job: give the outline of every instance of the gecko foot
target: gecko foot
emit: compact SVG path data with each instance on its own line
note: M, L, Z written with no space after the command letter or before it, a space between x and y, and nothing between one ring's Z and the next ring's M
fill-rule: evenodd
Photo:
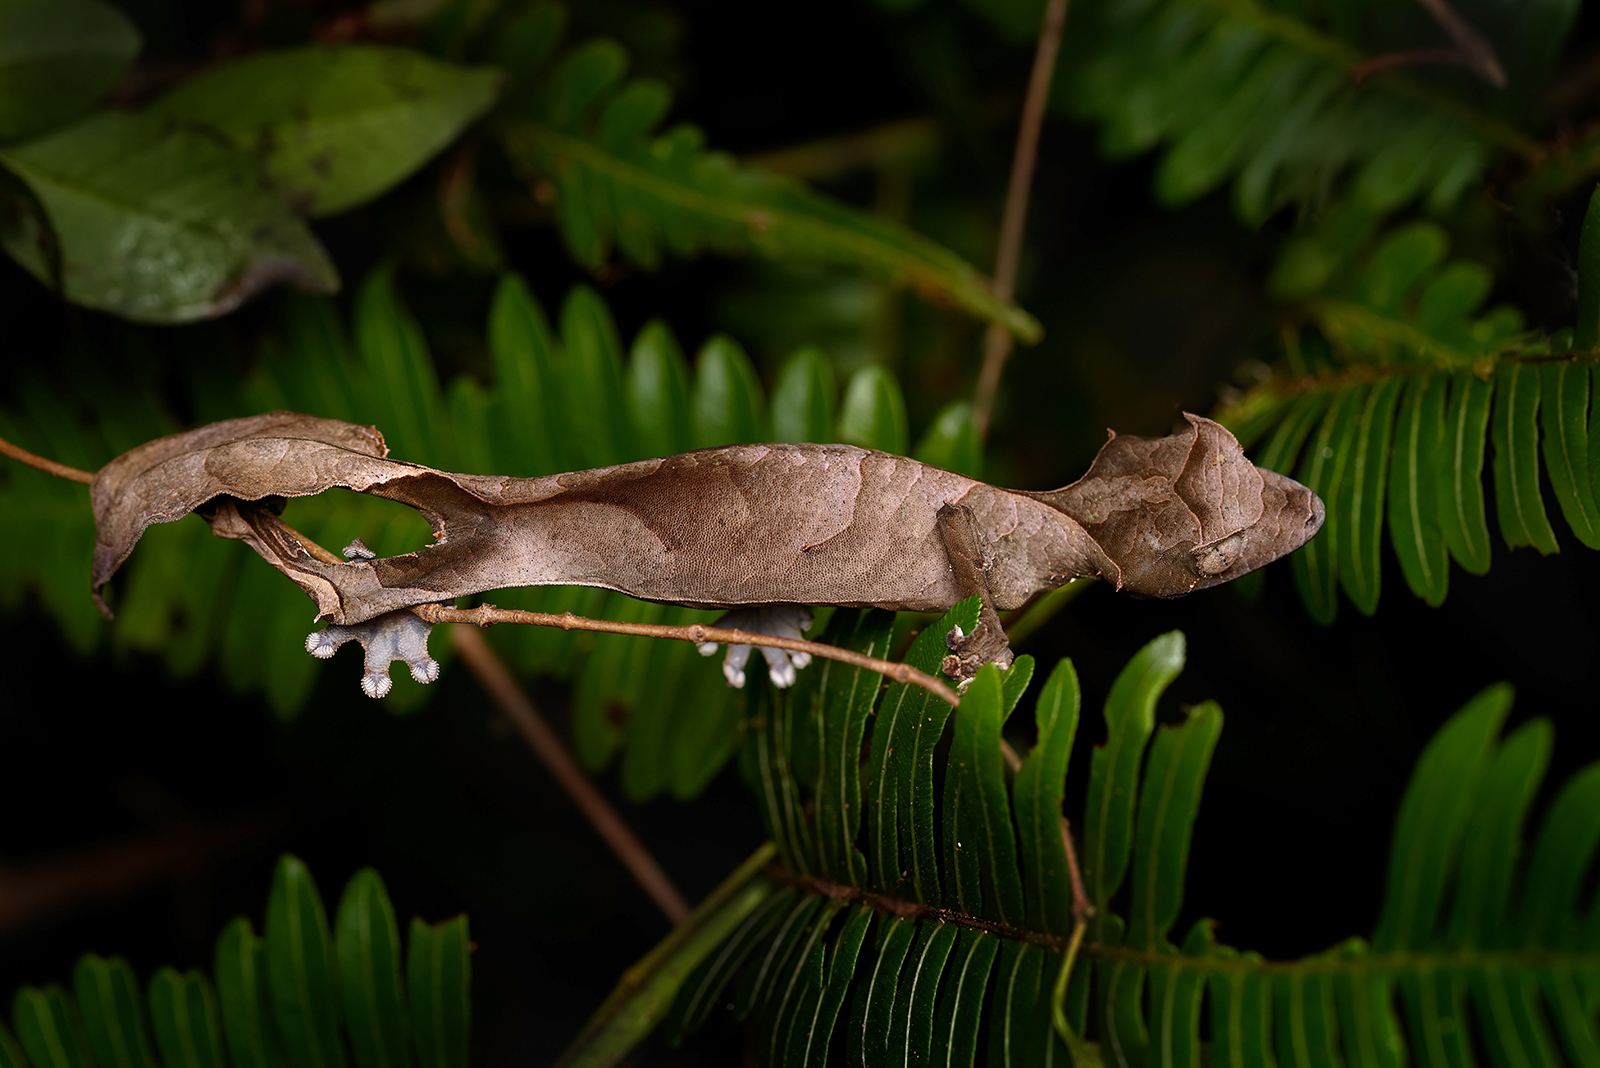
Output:
M717 621L716 626L785 638L801 639L805 630L811 627L813 620L809 610L799 605L779 604L750 606L731 611ZM796 680L796 671L809 665L812 659L810 654L768 647L759 647L768 665L769 677L775 687L782 688L792 686ZM750 645L731 645L728 650L722 671L730 687L742 688L747 680L744 669L752 649ZM719 647L718 643L706 642L696 647L703 656L713 656Z
M971 634L965 634L960 626L955 626L947 636L946 643L951 652L941 663L942 673L958 682L958 692L963 692L984 664L994 662L1002 669L1008 669L1015 659L1004 631L980 621Z
M393 685L388 673L390 663L398 659L406 663L414 680L425 685L436 680L440 672L439 664L428 655L427 642L432 626L406 609L380 615L363 623L346 626L331 625L306 637L306 649L314 656L324 659L332 657L339 647L350 641L358 641L365 650L365 669L361 682L362 691L372 698L386 697Z

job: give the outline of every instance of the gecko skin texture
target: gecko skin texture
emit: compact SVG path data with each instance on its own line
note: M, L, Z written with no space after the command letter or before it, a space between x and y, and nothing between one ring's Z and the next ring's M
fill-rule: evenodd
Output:
M960 650L966 661L999 659L1006 646L995 615L1074 578L1095 577L1137 595L1173 598L1230 580L1294 550L1317 532L1324 505L1310 489L1251 463L1226 428L1190 414L1182 431L1160 438L1111 435L1084 477L1060 490L1010 491L910 459L847 445L784 444L727 446L599 469L533 478L454 474L390 459L376 429L283 411L212 425L139 446L102 468L91 489L99 529L92 582L97 596L148 526L200 510L218 536L241 539L308 593L322 618L346 629L403 609L512 586L593 585L653 601L703 608L828 605L940 613L973 592L984 598L983 642ZM335 487L376 495L417 508L432 524L435 543L411 554L367 559L358 540L338 564L316 559L272 511L273 502ZM776 678L788 679L798 663L769 656ZM724 668L730 680L742 675L745 652Z

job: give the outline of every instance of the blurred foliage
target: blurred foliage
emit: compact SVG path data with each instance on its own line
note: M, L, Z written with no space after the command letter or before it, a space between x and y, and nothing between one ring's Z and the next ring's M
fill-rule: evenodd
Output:
M1443 614L1452 571L1537 585L1548 572L1507 552L1600 546L1600 209L1582 210L1600 167L1593 24L1572 0L1460 0L1452 9L1492 50L1505 85L1424 4L1282 0L1074 0L1051 98L1016 302L996 300L986 281L1041 0L895 0L839 5L775 30L758 11L648 0L266 0L216 12L155 0L0 0L0 244L6 248L0 437L91 471L132 445L203 422L285 407L379 426L398 458L458 471L540 475L733 442L843 440L1034 489L1080 474L1105 430L1158 435L1187 408L1226 420L1260 463L1315 487L1329 507L1325 530L1285 566L1326 647L1378 609L1385 570ZM489 640L561 716L580 761L630 801L702 798L730 763L751 790L779 866L759 853L630 973L568 1052L577 1063L613 1063L663 1029L686 1043L730 1002L760 1063L904 1062L943 1050L952 1063L1351 1065L1594 1064L1597 1005L1594 769L1538 804L1552 732L1537 719L1499 738L1510 690L1484 689L1430 743L1399 806L1385 896L1370 938L1276 963L1219 942L1184 875L1203 860L1235 881L1205 900L1243 896L1242 874L1190 852L1190 834L1222 716L1209 702L1156 718L1155 701L1183 664L1181 634L1150 643L1109 690L1102 748L1073 747L1077 681L1064 660L1039 694L1033 724L1011 723L1032 663L979 679L958 716L917 692L818 664L792 694L733 691L685 642L499 627ZM377 959L345 968L343 920L291 947L272 917L288 895L321 917L309 876L286 860L261 939L230 926L215 976L158 972L145 1002L125 962L84 957L73 991L24 989L0 1038L0 1065L219 1064L461 1063L465 1018L426 1035L377 877L351 883L384 954L381 1006L351 995ZM86 593L92 530L86 490L9 462L0 465L0 511L17 552L0 554L0 605L12 619L48 618L75 656L160 660L170 675L261 698L283 723L306 720L318 678L303 595L195 518L151 530L130 561L106 623ZM1251 649L1190 666L1229 680L1280 659L1274 700L1294 714L1335 682L1384 696L1406 684L1352 658L1317 678L1294 605L1268 595ZM358 494L291 501L287 520L326 546L360 536L384 556L414 549L428 534L418 517ZM1071 911L1054 823L1066 797L1098 914L1084 965L1052 1003ZM831 639L932 665L944 623L840 611L817 616ZM501 606L672 624L713 616L582 587L506 591ZM997 324L1020 340L986 443L969 406L984 330ZM1340 769L1350 796L1279 799L1334 811L1366 796L1398 728L1338 707L1372 765ZM273 960L298 952L320 961L320 991L277 989ZM1555 675L1553 663L1505 660L1452 668L1478 690L1498 674ZM465 924L413 928L448 976ZM413 715L437 692L400 678L384 707ZM1386 636L1423 678L1425 633ZM1029 641L1048 641L1058 598L1025 620ZM236 999L246 964L268 976L258 1005ZM1472 618L1500 622L1506 612L1477 584ZM1000 764L1002 731L1027 757L1015 776ZM1290 928L1320 930L1308 909L1284 908ZM1109 680L1125 654L1077 669ZM1545 642L1562 620L1518 621ZM488 831L458 851L495 851ZM894 901L951 911L907 916Z

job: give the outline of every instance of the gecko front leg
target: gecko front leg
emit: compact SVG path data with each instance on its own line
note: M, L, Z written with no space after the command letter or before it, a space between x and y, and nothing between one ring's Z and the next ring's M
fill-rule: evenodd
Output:
M804 606L789 604L750 605L731 611L717 621L716 626L785 638L800 639L813 622L811 614ZM795 682L797 669L803 669L811 663L811 654L769 647L759 647L768 664L769 677L775 687L787 688ZM742 689L746 680L744 668L752 649L750 645L730 645L723 667L724 676L730 686ZM713 656L719 647L716 642L705 642L697 647L702 656Z
M941 670L964 687L985 663L995 662L1003 669L1011 667L1014 657L994 604L985 572L985 560L976 522L972 510L965 505L945 503L937 515L938 527L956 582L959 599L978 594L981 604L979 618L972 634L964 634L958 625L945 639L951 653L942 661Z

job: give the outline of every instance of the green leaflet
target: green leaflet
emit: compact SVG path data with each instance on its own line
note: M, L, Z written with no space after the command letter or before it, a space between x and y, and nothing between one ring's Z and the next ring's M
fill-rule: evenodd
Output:
M1445 444L1445 398L1449 380L1438 374L1415 375L1407 382L1397 410L1388 497L1390 539L1412 592L1435 608L1443 602L1448 588L1448 552L1439 518L1439 456Z
M988 664L969 685L955 720L949 759L946 766L944 806L944 841L947 871L955 873L954 904L961 912L997 919L1019 929L1025 922L1023 888L1015 845L1016 835L1011 816L1000 749L1001 730L1010 708L999 669Z
M867 862L855 845L862 820L861 750L867 722L883 682L881 675L830 660L814 664L822 742L820 775L816 796L817 840L822 871L839 883L858 886L867 884ZM872 657L887 659L894 619L892 613L839 613L828 641Z
M334 215L373 199L409 175L451 141L494 102L500 80L495 70L460 68L408 49L360 44L318 45L263 53L211 69L186 81L155 103L154 112L203 125L242 149L257 155L273 184L303 211L314 216Z
M1600 548L1600 512L1594 495L1589 457L1591 448L1587 424L1590 390L1591 368L1578 363L1547 364L1541 371L1543 450L1545 466L1568 526L1582 543L1591 548Z
M908 433L904 399L899 386L887 372L874 364L856 371L847 386L838 421L837 434L840 441L903 456L908 447Z
M1051 674L1039 696L1036 709L1038 740L1015 777L1013 793L1024 874L1024 894L1028 912L1028 927L1064 937L1070 934L1072 923L1068 861L1061 823L1061 805L1065 790L1065 776L1077 728L1081 700L1076 673L1070 660L1062 659Z
M1378 383L1368 394L1358 417L1348 464L1335 506L1339 512L1337 545L1341 553L1337 568L1341 586L1357 609L1368 616L1376 611L1380 586L1380 546L1386 478L1390 464L1390 449L1395 410L1403 383L1395 377Z
M1484 574L1490 565L1490 551L1482 482L1482 477L1492 385L1470 372L1461 372L1452 376L1451 393L1447 417L1444 449L1440 455L1439 476L1441 526L1452 557L1470 574Z
M1337 390L1330 400L1328 409L1295 473L1295 478L1318 493L1326 501L1338 501L1354 449L1358 426L1357 415L1368 391L1364 385L1350 385ZM1352 537L1338 511L1330 509L1321 532L1291 557L1296 584L1311 616L1324 625L1331 625L1337 610L1336 587L1342 540Z
M0 143L42 134L83 114L119 82L141 47L141 37L132 22L115 7L93 0L11 0L0 14Z
M727 444L756 443L765 440L761 387L750 361L738 344L724 335L717 335L706 341L697 358L697 370L692 406L693 446L700 447Z
M796 351L784 364L773 387L771 401L773 440L780 442L820 442L829 436L833 427L836 390L832 364L820 350L813 347Z
M280 197L259 187L252 158L182 123L147 113L104 112L32 141L0 149L0 164L28 185L48 215L59 244L66 298L74 302L149 323L178 323L223 315L267 285L289 280L307 291L326 293L338 288L338 277L322 246ZM18 262L49 286L54 272L41 256L37 231L27 224L7 231L4 246Z
M1559 551L1545 513L1539 486L1537 416L1540 403L1540 376L1537 368L1513 363L1501 368L1496 375L1496 400L1493 413L1494 472L1498 518L1502 536L1509 549L1529 545L1546 554Z
M202 972L160 968L150 979L147 1004L131 969L124 960L85 955L74 968L74 996L55 986L21 988L10 1002L13 1033L0 1022L0 1065L11 1068L106 1068L117 1065L176 1068L279 1068L350 1044L358 1064L412 1065L419 1057L423 1068L467 1068L470 962L465 916L433 927L415 920L409 947L409 998L399 985L400 944L382 880L371 870L360 872L347 887L340 910L336 977L320 899L302 864L286 854L280 861L268 907L268 937L258 940L244 916L230 922L216 942L215 989ZM343 1020L333 1014L336 981L344 1007ZM408 1038L404 1021L408 999L414 1025ZM761 863L745 871L746 882Z

